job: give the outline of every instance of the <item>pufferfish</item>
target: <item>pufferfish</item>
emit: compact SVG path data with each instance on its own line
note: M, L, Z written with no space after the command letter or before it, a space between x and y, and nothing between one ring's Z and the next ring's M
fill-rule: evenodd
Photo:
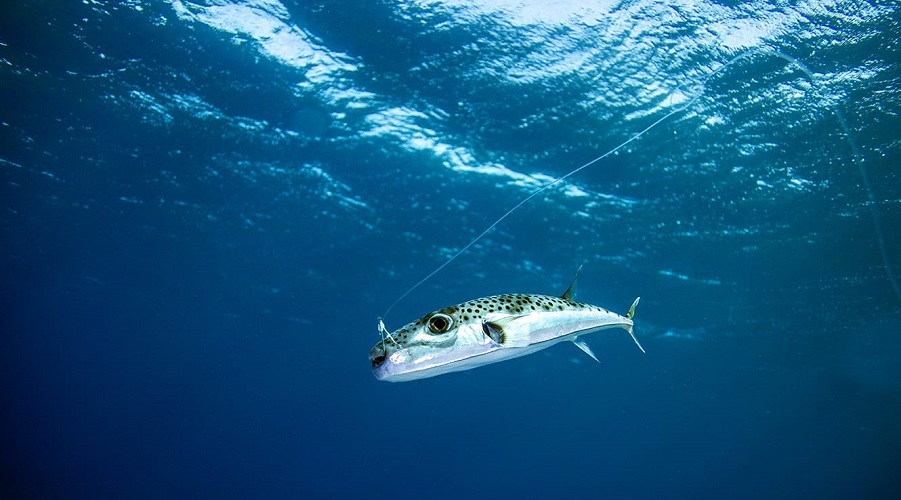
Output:
M566 292L560 297L544 295L516 293L489 296L433 311L393 332L388 332L380 317L377 324L382 338L369 352L373 374L379 380L394 382L410 381L474 368L530 354L564 341L572 342L597 362L597 358L581 337L589 333L612 328L621 328L627 331L641 351L645 352L633 331L633 316L640 297L636 298L624 316L597 306L574 301L575 287L581 267Z

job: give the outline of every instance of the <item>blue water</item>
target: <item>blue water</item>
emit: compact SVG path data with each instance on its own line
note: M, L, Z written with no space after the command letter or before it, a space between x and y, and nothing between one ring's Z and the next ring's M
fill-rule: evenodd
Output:
M3 498L901 498L901 299L892 285L901 275L901 11L895 2L818 1L772 2L466 0L283 2L277 0L141 1L4 2L0 10L0 249L2 280L0 368ZM392 330L429 311L480 296L510 292L561 294L582 264L578 299L622 313L640 295L635 331L648 352L642 355L623 331L607 331L587 338L601 365L569 345L471 371L400 384L375 381L367 354L378 339L376 320L396 299L535 189L607 152L673 111L671 116L627 146L537 196L391 310L384 320ZM775 51L806 64L812 77Z

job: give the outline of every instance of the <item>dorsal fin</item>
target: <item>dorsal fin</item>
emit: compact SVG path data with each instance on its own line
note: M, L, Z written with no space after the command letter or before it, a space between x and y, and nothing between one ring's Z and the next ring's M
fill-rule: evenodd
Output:
M577 280L581 271L583 266L580 265L570 285L561 297L566 300L573 301L575 297Z

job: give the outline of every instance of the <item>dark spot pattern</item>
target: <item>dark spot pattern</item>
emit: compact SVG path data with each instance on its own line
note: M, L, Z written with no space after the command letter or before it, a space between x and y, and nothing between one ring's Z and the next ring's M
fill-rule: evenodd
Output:
M571 310L609 312L599 307L554 296L527 294L502 294L472 300L432 312L391 333L391 338L387 337L373 348L380 356L389 355L396 350L422 342L415 335L422 330L429 331L430 320L437 314L447 315L454 320L447 330L441 333L447 335L451 334L462 324L481 323L486 314L498 313L519 314L545 311L549 312Z

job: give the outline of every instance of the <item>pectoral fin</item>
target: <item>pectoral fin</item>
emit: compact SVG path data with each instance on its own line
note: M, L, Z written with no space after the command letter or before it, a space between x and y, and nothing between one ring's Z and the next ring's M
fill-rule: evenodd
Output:
M485 335L491 338L493 342L503 347L525 347L531 344L528 330L518 329L512 323L517 319L524 317L526 315L522 315L487 315L482 321L482 328Z
M570 340L581 350L588 355L593 359L599 363L601 363L584 340L576 337Z

